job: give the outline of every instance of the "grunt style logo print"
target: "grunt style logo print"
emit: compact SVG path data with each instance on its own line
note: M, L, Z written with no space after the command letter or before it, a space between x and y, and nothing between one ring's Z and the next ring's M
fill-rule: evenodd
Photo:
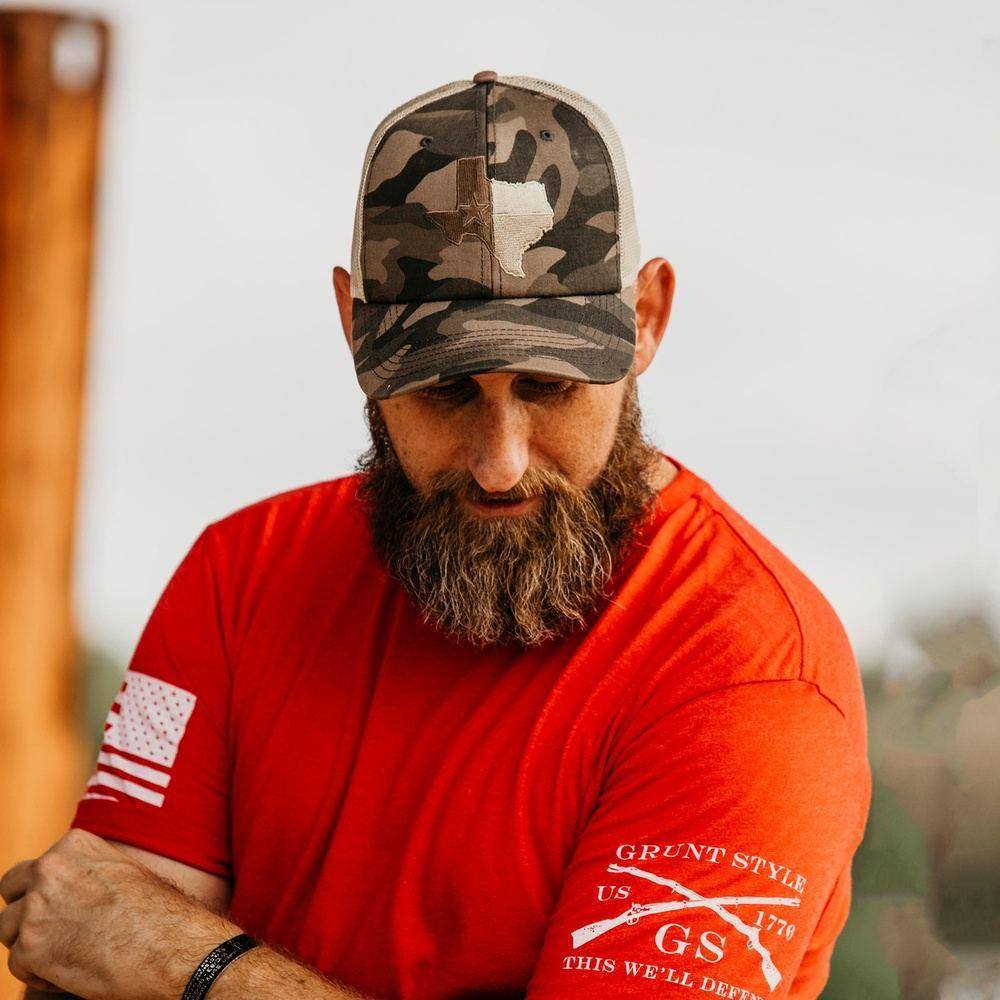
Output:
M757 993L765 981L771 993L784 981L775 961L776 947L792 939L808 880L802 872L752 852L689 842L668 844L619 844L605 870L620 877L616 883L596 886L596 900L608 908L601 917L571 931L572 952L563 956L562 968L568 972L626 976L660 980L694 990L747 1000L763 1000ZM643 936L620 936L620 928L641 926L649 931L658 961L628 952ZM740 986L723 978L737 956L734 947L745 957L738 961L742 976L752 977L757 982ZM750 894L741 886L733 892L733 876L721 870L731 869L762 884ZM602 947L627 950L602 957L582 948L597 940ZM717 891L708 893L694 889L708 874L705 868L717 870L710 876ZM670 877L650 870L648 862L670 862ZM788 953L777 947L778 958ZM672 962L659 964L670 955Z
M757 953L760 958L761 969L771 991L780 983L782 976L773 961L769 950L760 941L761 928L749 924L731 912L729 908L749 905L798 907L801 901L795 897L739 896L705 897L673 880L656 875L637 867L612 864L606 870L647 880L670 889L683 898L676 901L671 900L652 903L634 903L619 915L583 926L572 932L573 948L579 948L584 944L623 925L633 925L647 916L696 908L705 908L712 911L746 938L747 947Z

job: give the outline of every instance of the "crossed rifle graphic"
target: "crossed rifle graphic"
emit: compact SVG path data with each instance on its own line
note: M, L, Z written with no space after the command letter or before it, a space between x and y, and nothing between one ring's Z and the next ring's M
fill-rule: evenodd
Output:
M573 947L577 948L621 925L633 925L646 916L688 909L701 908L709 909L734 928L747 939L747 948L756 952L760 956L762 972L772 992L783 977L774 964L769 951L760 941L761 928L748 924L725 908L745 905L798 907L801 901L795 897L730 896L707 898L675 881L633 866L624 866L613 863L606 868L608 872L630 875L669 888L679 895L684 897L684 901L668 901L642 904L635 903L617 916L586 925L572 932Z

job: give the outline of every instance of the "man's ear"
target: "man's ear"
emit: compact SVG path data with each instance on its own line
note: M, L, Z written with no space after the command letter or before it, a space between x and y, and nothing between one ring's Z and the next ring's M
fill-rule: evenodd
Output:
M342 326L349 350L353 350L352 337L352 322L353 300L351 293L351 280L349 272L339 266L334 266L332 274L333 284Z
M636 327L636 346L633 368L636 375L641 374L650 364L663 336L670 315L675 283L675 276L671 265L666 259L659 257L647 261L640 270L636 280L635 303Z

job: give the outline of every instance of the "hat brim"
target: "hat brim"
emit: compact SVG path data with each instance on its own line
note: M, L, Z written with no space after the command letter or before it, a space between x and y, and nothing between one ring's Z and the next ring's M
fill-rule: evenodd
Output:
M634 286L606 294L523 298L465 299L396 303L354 301L352 323L353 352L358 381L367 397L384 399L461 376L493 371L522 372L601 384L619 381L631 368L635 347Z

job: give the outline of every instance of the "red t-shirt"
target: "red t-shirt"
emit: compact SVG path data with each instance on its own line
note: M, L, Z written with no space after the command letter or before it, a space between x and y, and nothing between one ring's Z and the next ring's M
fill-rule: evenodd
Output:
M870 795L865 715L858 669L840 620L809 580L690 469L668 455L681 472L659 493L654 520L616 576L616 590L585 632L525 650L511 645L480 651L448 639L423 621L404 590L384 572L370 546L353 475L305 487L245 507L205 529L172 577L146 626L109 717L99 761L71 824L233 879L231 917L249 932L289 950L326 975L380 998L730 997L816 998L827 977L830 952L849 910L851 858L862 837Z

